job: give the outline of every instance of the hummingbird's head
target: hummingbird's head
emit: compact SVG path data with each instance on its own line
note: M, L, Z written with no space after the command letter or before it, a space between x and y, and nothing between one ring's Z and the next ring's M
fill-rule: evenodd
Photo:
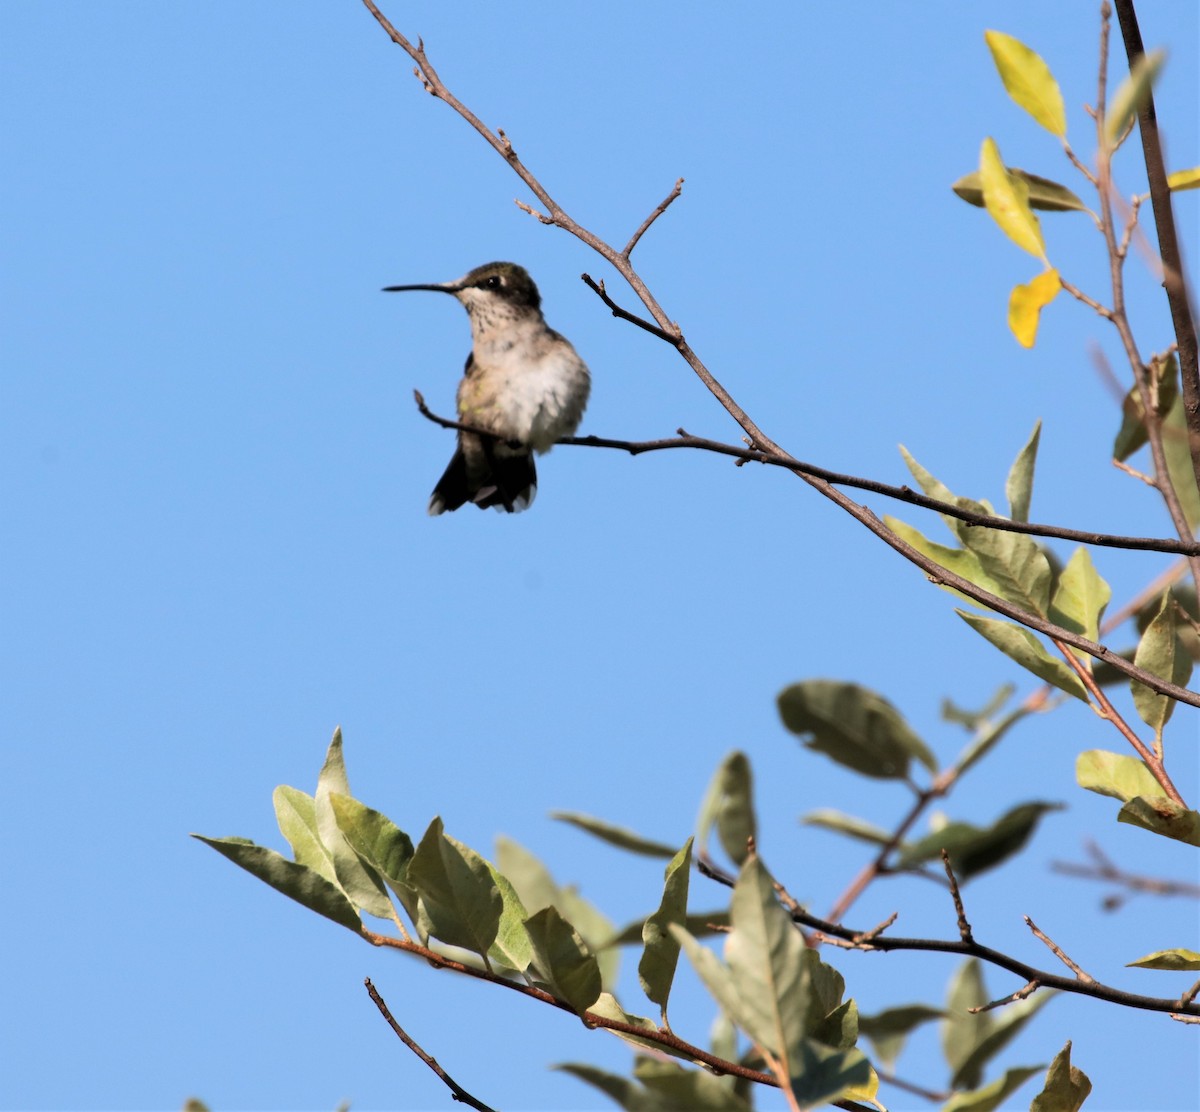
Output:
M427 284L386 287L384 292L399 292L413 290L430 290L448 293L456 297L473 317L478 313L487 317L510 317L526 312L540 313L540 295L534 282L525 269L511 262L491 262L475 268L458 280L441 284Z

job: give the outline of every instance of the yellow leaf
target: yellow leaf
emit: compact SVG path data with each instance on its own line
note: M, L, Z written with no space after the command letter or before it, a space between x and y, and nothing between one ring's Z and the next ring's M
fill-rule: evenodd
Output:
M1020 344L1028 349L1034 345L1039 322L1040 311L1053 300L1061 288L1058 270L1050 269L1032 279L1028 284L1015 286L1010 297L1008 316L1009 327Z
M1001 32L989 30L985 32L985 38L1002 81L1010 97L1042 126L1056 136L1066 136L1066 123L1064 104L1060 89L1045 61L1035 52L1015 38Z
M990 137L984 140L981 150L979 175L986 209L1007 236L1020 247L1041 260L1046 261L1045 249L1040 224L1029 203L1029 187L1025 181L1009 173L1002 160L996 142Z
M1168 175L1167 182L1170 190L1177 191L1200 188L1200 166L1176 172Z

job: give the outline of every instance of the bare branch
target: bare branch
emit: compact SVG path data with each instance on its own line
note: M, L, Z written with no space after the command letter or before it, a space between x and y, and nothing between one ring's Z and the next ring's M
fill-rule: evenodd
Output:
M1076 976L1081 982L1095 985L1097 982L1071 959L1066 955L1064 951L1037 927L1028 915L1022 917L1034 935L1048 947Z
M1198 354L1196 321L1187 286L1179 244L1152 94L1148 94L1138 114L1138 119L1163 272L1164 284L1178 346L1184 407L1195 480L1200 487L1200 360ZM1133 0L1114 0L1130 68L1145 53Z
M1131 873L1117 867L1094 842L1088 842L1086 849L1094 863L1089 865L1058 861L1051 862L1052 870L1061 874L1085 879L1102 881L1122 887L1133 893L1141 893L1166 897L1181 897L1200 899L1200 884L1152 877L1137 873ZM1109 896L1104 902L1107 909L1122 898Z
M395 1019L368 977L364 983L372 1000L391 1028L410 1050L428 1066L450 1090L455 1101L465 1104L479 1112L496 1112L487 1105L477 1099L455 1082L438 1063L435 1059L425 1052L407 1033Z
M973 942L972 929L966 917L957 880L952 868L948 852L943 848L941 852L941 858L948 879L957 917L957 923L961 940L967 942Z
M983 1005L966 1009L971 1014L978 1014L1011 1004L1030 996L1041 986L1037 980L1031 980L1013 994L992 1001Z
M628 259L637 243L657 218L663 214L666 210L681 194L684 179L680 177L667 197L655 208L634 233L621 253L624 258Z

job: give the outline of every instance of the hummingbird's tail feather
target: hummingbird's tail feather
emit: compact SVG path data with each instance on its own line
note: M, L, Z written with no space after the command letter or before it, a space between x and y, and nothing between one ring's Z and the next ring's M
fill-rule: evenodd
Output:
M521 512L531 505L536 494L536 469L531 451L514 451L501 443L480 437L464 436L446 470L432 492L427 512L432 516L456 510L469 502L482 509L495 508L504 512Z

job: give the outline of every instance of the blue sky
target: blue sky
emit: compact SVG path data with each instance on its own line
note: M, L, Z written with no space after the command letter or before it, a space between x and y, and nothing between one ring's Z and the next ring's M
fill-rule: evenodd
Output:
M662 865L622 856L546 818L551 809L583 810L681 845L715 766L735 747L752 758L766 862L797 896L827 909L865 858L861 851L795 823L799 813L831 806L894 823L907 803L900 789L863 782L802 750L777 721L774 695L803 677L855 679L888 696L945 761L962 741L937 715L942 696L978 706L1005 680L1032 685L952 614L952 602L848 519L787 475L684 452L641 457L561 447L541 464L538 504L526 515L424 515L453 439L418 416L411 390L447 413L469 341L466 317L449 298L381 297L382 285L448 280L491 258L522 262L541 285L548 322L571 338L594 372L593 398L581 432L636 439L689 431L737 442L739 431L667 347L610 317L577 276L587 270L632 307L633 298L581 244L519 212L520 183L462 122L420 90L407 61L360 4L9 3L0 44L5 174L2 241L6 805L0 812L8 900L1 1106L16 1109L168 1109L197 1094L215 1109L448 1108L449 1094L384 1028L360 985L369 974L403 1023L467 1087L497 1108L605 1108L600 1096L545 1065L574 1059L625 1069L625 1046L532 1005L371 949L253 881L186 836L241 834L281 848L269 796L279 782L311 790L330 734L341 723L355 793L418 836L436 813L453 835L487 853L500 833L526 845L621 924L658 906ZM1062 84L1079 153L1091 152L1082 104L1094 97L1097 5L983 2L690 8L615 2L603 6L386 4L387 15L426 47L448 85L515 148L572 215L619 245L681 175L685 194L637 248L636 263L695 349L765 430L801 459L902 483L899 442L956 491L1002 503L1005 472L1036 420L1044 420L1034 518L1135 535L1169 530L1151 497L1107 462L1118 412L1088 353L1097 343L1120 373L1119 350L1093 314L1060 298L1031 353L1017 348L1004 325L1007 291L1037 266L948 190L992 134L1009 163L1076 183L1055 143L1004 96L982 39L993 26L1041 51ZM1023 799L1063 800L1017 866L982 877L965 891L978 938L1050 967L1020 921L1028 913L1099 979L1158 996L1182 990L1177 977L1121 968L1148 950L1195 943L1195 906L1145 900L1100 916L1101 889L1048 871L1093 836L1123 866L1194 877L1194 852L1114 824L1111 805L1074 787L1075 753L1119 743L1080 705L1024 726L947 803L946 813L984 823ZM1069 1037L1105 1108L1190 1107L1199 1075L1194 1039L1182 1025L1073 998L1052 1002L1003 1060L1046 1063ZM1144 0L1145 41L1171 48L1157 103L1173 169L1198 163L1195 7ZM863 1011L945 993L949 959L834 955ZM898 909L903 933L954 935L950 909L924 884L891 880L873 887L849 917L866 928ZM1082 286L1103 294L1104 259L1084 217L1046 218L1051 257ZM1131 314L1146 351L1170 342L1169 319L1152 277L1132 266ZM1166 559L1101 552L1095 559L1122 602L1165 567ZM1170 755L1185 796L1199 793L1194 720L1180 713ZM944 1081L931 1031L900 1061L902 1075L937 1086ZM703 1044L712 1007L686 983L674 1025ZM1199 193L1179 197L1181 240L1195 256ZM1118 167L1123 193L1141 188L1133 149ZM867 499L938 536L936 520ZM623 995L642 1010L630 952ZM694 907L722 902L696 878ZM989 969L995 995L1021 987Z

